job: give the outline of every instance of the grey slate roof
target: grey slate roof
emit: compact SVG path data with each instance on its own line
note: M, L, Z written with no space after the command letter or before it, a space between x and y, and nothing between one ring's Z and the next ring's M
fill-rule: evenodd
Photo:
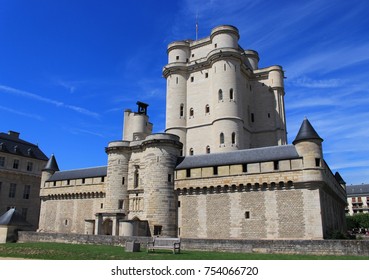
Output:
M41 151L37 145L31 143L18 138L13 135L11 135L4 133L0 133L0 152L8 153L26 157L34 158L47 161L48 157Z
M320 137L311 124L308 120L309 119L305 118L294 141L293 140L293 144L295 144L300 141L313 139L317 139L322 141L324 140Z
M211 154L197 155L182 157L178 159L176 169L183 169L201 167L217 166L235 164L239 164L261 162L280 160L287 159L292 159L301 158L298 154L294 145L283 145L281 146L276 146L260 148L240 150L224 153L215 153Z
M348 197L361 196L369 196L369 184L362 184L360 185L352 185L346 186L346 190L347 194Z
M16 211L17 210L13 208L11 209L10 209L6 212L0 217L0 225L4 225L23 226L33 226L29 223L28 223L20 213Z
M107 166L103 166L101 167L95 167L82 169L78 169L65 171L58 171L53 174L48 181L56 181L73 179L86 178L91 178L102 177L107 175Z
M52 155L48 161L44 169L42 170L45 171L59 171L59 168L54 155L53 153Z

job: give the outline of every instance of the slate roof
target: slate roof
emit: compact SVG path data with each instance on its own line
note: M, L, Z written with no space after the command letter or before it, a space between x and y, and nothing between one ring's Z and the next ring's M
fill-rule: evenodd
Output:
M298 154L294 145L282 145L280 146L276 146L260 148L240 150L224 153L216 153L200 155L197 155L182 157L178 159L176 169L183 169L201 167L217 166L235 164L241 164L250 163L271 161L289 159L296 159L301 157Z
M29 223L28 223L20 213L16 211L17 210L13 208L11 209L10 209L6 212L0 217L0 225L4 225L23 226L33 226Z
M48 161L44 169L42 170L45 171L59 171L59 168L54 155L53 153L52 155Z
M107 175L107 166L103 166L101 167L96 167L80 169L71 170L63 171L58 171L53 174L48 181L57 181L73 179L86 178L91 178L102 177Z
M8 153L21 156L33 158L42 160L47 161L48 157L41 151L37 145L31 143L18 138L18 133L16 137L12 134L2 133L0 133L0 152Z
M348 197L361 196L369 196L369 184L363 184L359 185L352 185L346 186L346 192Z
M294 141L293 140L293 144L295 144L300 141L306 140L315 139L322 141L324 140L320 137L311 124L308 120L309 119L305 118Z

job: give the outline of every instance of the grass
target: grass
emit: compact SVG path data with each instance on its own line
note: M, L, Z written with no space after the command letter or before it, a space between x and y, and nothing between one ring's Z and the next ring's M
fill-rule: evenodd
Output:
M132 253L124 251L122 247L102 245L70 244L56 243L8 243L6 244L0 244L0 257L22 258L33 259L56 260L369 260L369 256L324 256L302 255L265 254L253 253L242 253L191 251L183 251L179 254L174 254L170 251L159 251L148 253L144 251Z

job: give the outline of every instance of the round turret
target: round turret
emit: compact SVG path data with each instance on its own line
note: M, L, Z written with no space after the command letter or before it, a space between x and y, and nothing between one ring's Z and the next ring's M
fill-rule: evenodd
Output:
M169 44L167 51L168 55L168 64L173 63L179 62L182 63L186 63L188 60L190 56L190 41L180 41Z
M284 74L283 70L281 66L272 66L274 67L270 67L269 78L269 79L271 82L272 89L273 88L283 88L284 86Z
M220 25L222 26L215 27L212 31L210 37L213 44L215 48L233 48L238 49L239 32L237 28L233 26L227 25Z
M246 50L244 53L244 54L247 59L247 61L249 65L252 70L257 70L258 68L259 56L257 52L252 50Z

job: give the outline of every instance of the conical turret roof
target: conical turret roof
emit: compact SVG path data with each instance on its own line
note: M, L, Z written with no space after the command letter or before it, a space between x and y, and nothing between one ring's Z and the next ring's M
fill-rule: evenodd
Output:
M318 140L323 141L323 140L318 134L313 127L307 118L305 118L295 139L293 142L293 144L295 144L301 141L307 140L311 140L315 139Z
M59 171L59 168L55 158L54 154L52 154L45 167L43 170L44 171Z

